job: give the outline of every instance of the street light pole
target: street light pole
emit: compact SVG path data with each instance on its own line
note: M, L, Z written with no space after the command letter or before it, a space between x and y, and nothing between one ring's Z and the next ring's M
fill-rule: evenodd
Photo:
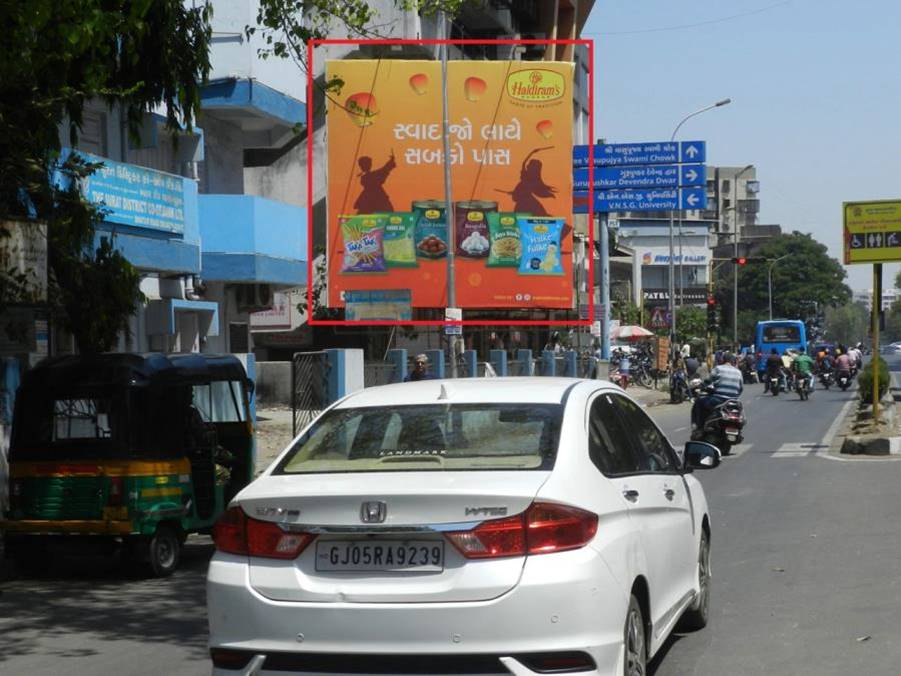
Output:
M670 340L670 361L675 347L675 333L676 321L675 308L674 257L675 253L674 238L674 210L670 210L669 215L669 262L668 266L669 280L668 284L670 324L669 328ZM681 127L688 119L714 108L723 106L731 103L731 99L727 98L688 114L678 123L671 136L671 144L675 139L676 135ZM679 192L677 188L677 197Z
M789 256L788 253L769 262L768 269L768 287L769 309L769 320L773 320L772 291L772 272L774 267L777 262Z
M440 45L441 59L442 87L442 123L443 159L445 198L445 207L447 230L447 307L456 308L454 237L454 221L453 203L451 189L451 167L450 154L447 69L448 65L448 44ZM455 333L451 333L448 337L450 352L450 378L457 378L457 337ZM447 37L447 18L444 12L440 12L439 17L443 39Z

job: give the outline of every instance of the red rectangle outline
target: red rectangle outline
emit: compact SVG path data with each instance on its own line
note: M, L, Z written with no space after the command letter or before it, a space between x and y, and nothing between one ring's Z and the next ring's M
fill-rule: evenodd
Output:
M588 255L589 261L588 320L525 320L513 321L479 320L446 321L442 320L411 320L407 321L385 320L354 321L350 320L317 320L313 318L312 286L315 279L313 267L313 206L312 202L313 188L313 50L316 45L502 45L584 45L588 48L589 154L589 185L593 185L593 137L594 133L593 60L593 41L585 39L559 39L549 40L527 39L518 40L440 39L384 39L374 40L352 39L311 39L307 44L307 213L308 220L307 255L307 323L311 326L347 326L354 327L377 326L480 326L503 327L530 326L567 326L590 327L594 321L593 287L594 253L593 226L594 222L593 199L588 200Z

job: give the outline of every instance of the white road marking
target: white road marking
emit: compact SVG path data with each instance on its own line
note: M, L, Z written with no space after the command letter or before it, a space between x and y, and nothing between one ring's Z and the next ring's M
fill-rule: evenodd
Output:
M815 453L821 449L820 444L804 442L792 442L784 444L775 452L771 454L771 458L794 458L805 457ZM826 449L828 452L828 445Z
M690 429L686 426L682 427L676 428L675 427L674 432L682 432Z
M753 446L749 443L741 443L733 446L729 455L723 457L734 458L739 457L746 452Z
M851 399L843 406L839 414L830 426L820 443L822 448L817 451L817 455L824 456L828 456L829 449L842 424L845 420L850 410L856 403L856 399Z

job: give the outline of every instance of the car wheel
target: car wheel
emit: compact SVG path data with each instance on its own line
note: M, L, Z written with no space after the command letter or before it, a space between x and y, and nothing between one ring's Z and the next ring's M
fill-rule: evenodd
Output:
M645 623L640 605L636 597L632 594L630 601L624 628L624 648L625 652L624 669L624 676L645 676L647 672L647 650L645 632Z
M702 629L708 624L709 614L711 576L710 559L710 549L709 536L703 530L699 547L698 564L699 594L692 605L684 613L680 621L680 629L688 631L694 631Z
M167 524L160 524L157 529L149 544L149 564L154 577L166 577L172 574L177 567L180 558L181 540L175 528Z

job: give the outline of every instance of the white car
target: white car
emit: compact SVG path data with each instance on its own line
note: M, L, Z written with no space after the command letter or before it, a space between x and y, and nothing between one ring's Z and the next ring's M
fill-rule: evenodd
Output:
M207 596L213 674L355 673L406 674L641 674L681 617L690 629L707 623L710 582L710 521L704 492L691 469L719 465L719 451L709 444L689 442L684 451L686 466L647 414L618 388L603 381L522 377L490 379L432 380L370 388L348 396L321 414L258 479L237 495L213 532L217 550L208 569Z

